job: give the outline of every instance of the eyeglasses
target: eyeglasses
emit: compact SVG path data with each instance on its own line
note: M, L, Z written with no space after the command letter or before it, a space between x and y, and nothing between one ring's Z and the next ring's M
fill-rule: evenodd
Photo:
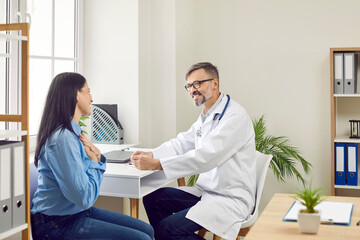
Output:
M205 79L207 80L195 81L191 84L189 84L185 85L185 89L189 92L190 92L192 87L196 88L194 89L199 89L201 85L201 83L208 81L215 80L213 79Z

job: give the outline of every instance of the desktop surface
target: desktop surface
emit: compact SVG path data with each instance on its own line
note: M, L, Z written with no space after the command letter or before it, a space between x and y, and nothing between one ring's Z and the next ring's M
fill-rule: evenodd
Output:
M261 214L259 218L247 235L245 239L248 240L259 240L266 239L287 240L307 239L336 240L351 240L360 239L360 226L357 226L357 223L360 219L360 197L348 197L330 196L326 197L326 201L347 202L355 203L354 205L351 222L350 226L336 225L320 225L319 230L317 234L305 234L300 232L297 222L284 222L283 218L295 200L294 199L292 194L275 194L272 199Z
M99 149L101 153L105 153L118 150L123 150L128 149L132 147L138 145L136 144L100 144L96 143L98 144L93 144Z

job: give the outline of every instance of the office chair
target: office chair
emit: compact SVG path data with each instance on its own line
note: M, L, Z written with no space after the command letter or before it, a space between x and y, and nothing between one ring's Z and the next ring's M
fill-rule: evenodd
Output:
M33 196L38 186L38 172L36 167L34 163L35 162L33 162L29 164L30 182L30 205L31 207L32 203Z
M237 238L239 240L240 240L240 236L245 237L247 233L248 233L250 229L255 223L258 218L258 209L265 181L270 162L272 158L272 155L266 155L257 151L256 152L256 158L255 156L256 164L256 187L255 206L253 212L249 217L248 219L243 222ZM203 228L203 229L199 230L198 235L202 237L204 237L207 231L207 230ZM214 240L219 240L222 239L218 236L214 234L213 239Z

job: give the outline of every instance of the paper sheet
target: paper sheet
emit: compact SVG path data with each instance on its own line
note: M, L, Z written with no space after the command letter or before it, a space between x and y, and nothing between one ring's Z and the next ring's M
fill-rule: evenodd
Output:
M324 201L315 207L316 210L320 210L321 212L321 221L326 222L331 222L335 224L349 225L351 221L352 212L353 208L353 203L337 202ZM283 221L297 221L297 215L300 209L305 209L305 206L301 205L300 201L295 201L287 213L284 217Z

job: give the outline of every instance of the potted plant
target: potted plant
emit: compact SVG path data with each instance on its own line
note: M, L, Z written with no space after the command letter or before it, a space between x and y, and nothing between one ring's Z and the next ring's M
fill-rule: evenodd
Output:
M88 126L83 122L85 121L90 118L87 116L83 116L85 117L80 117L79 124L82 129L83 133L87 134L87 133L83 128Z
M265 154L271 154L273 157L270 163L270 167L278 180L284 182L286 177L294 177L305 186L305 181L303 177L297 168L299 162L305 173L309 173L311 166L311 164L302 157L300 151L295 147L290 144L290 140L284 136L277 137L269 135L268 136L264 118L264 114L261 118L253 120L253 125L255 134L255 138L256 150ZM194 186L199 175L194 175L189 178L188 182L188 186Z
M309 188L305 186L303 190L299 190L294 194L296 194L295 199L299 201L302 205L306 207L306 209L300 209L298 213L298 217L297 221L301 232L306 233L316 234L320 225L321 213L319 210L314 209L319 203L323 201L323 196L321 192L321 188L317 188L312 191L311 184Z

